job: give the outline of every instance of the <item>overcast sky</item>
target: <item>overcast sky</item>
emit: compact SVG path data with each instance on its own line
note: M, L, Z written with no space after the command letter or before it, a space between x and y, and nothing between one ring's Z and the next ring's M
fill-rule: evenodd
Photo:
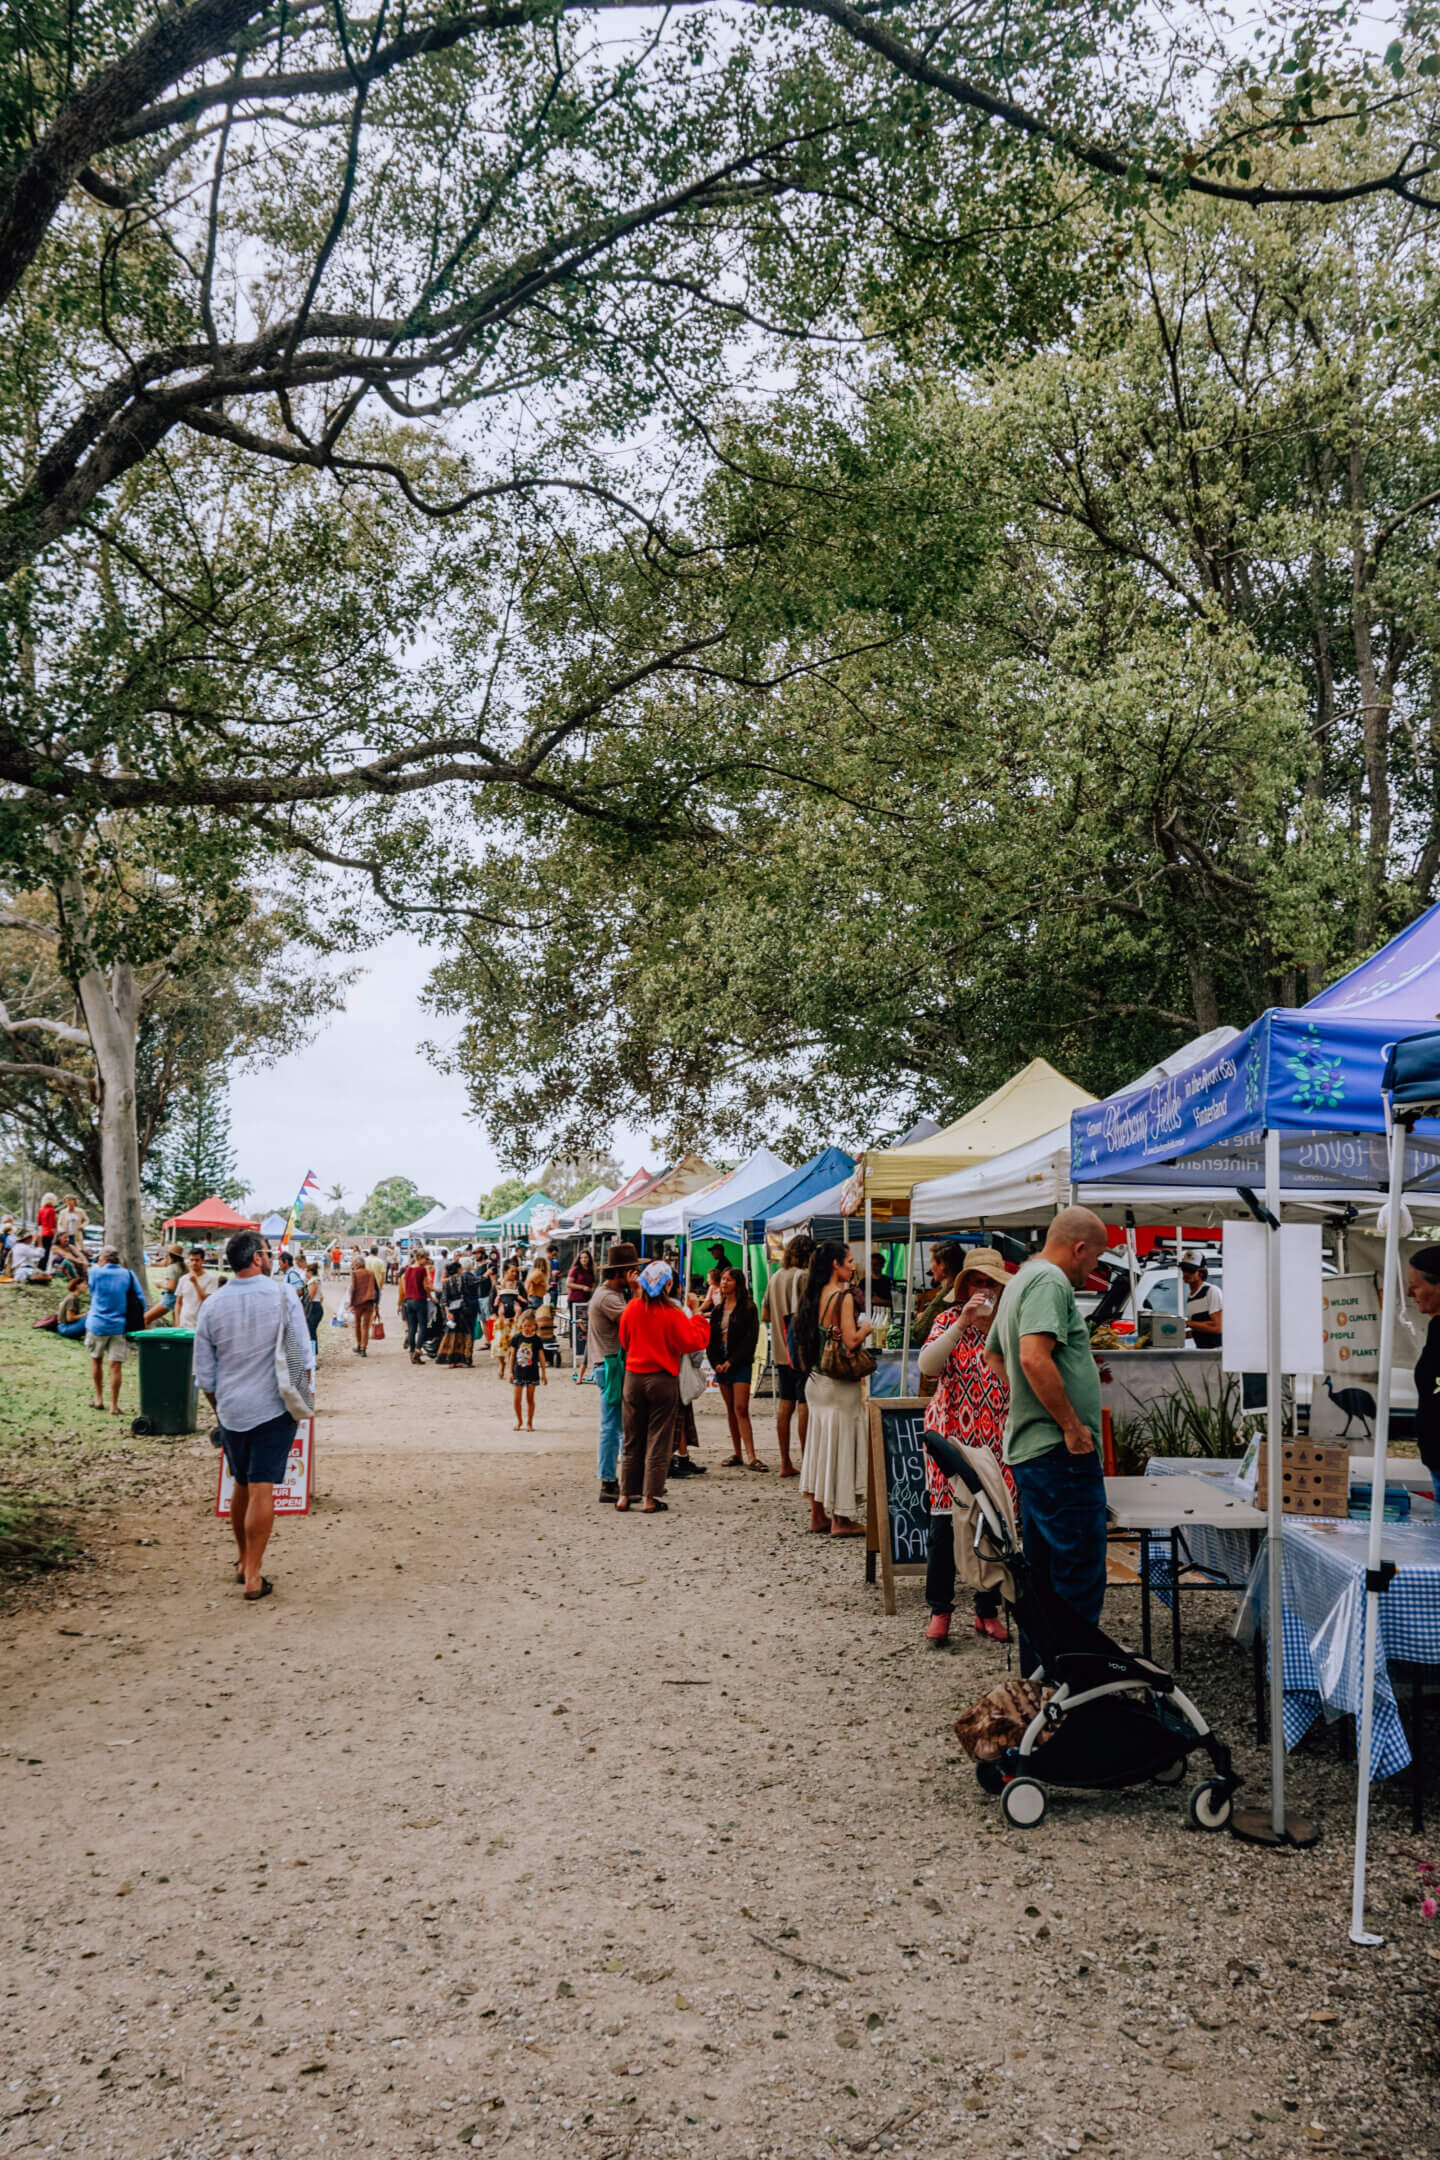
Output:
M455 1024L422 1013L417 998L429 965L421 947L398 934L366 956L365 971L349 992L346 1010L327 1025L311 1045L261 1072L241 1074L232 1082L231 1131L240 1177L250 1183L252 1205L284 1207L312 1168L323 1193L338 1179L354 1207L383 1176L404 1175L445 1204L472 1204L505 1174L475 1121L469 1117L462 1081L440 1074L417 1047L427 1034L442 1040ZM641 1158L634 1136L620 1136L626 1169Z

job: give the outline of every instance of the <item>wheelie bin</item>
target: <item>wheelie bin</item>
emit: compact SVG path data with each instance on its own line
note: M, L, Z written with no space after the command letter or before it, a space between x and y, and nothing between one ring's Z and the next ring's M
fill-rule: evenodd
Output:
M138 1351L140 1414L131 1425L135 1436L179 1436L196 1431L198 1402L194 1378L194 1329L162 1326L139 1331L132 1336Z

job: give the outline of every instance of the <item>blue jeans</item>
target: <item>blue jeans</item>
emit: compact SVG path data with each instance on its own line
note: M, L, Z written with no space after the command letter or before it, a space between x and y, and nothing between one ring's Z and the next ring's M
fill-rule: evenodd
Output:
M618 1477L619 1458L622 1440L622 1405L620 1401L610 1402L603 1386L601 1366L590 1377L601 1393L600 1425L597 1449L597 1471L600 1482L615 1482Z
M1106 1588L1107 1517L1103 1468L1098 1452L1075 1456L1062 1446L1034 1459L1010 1465L1019 1495L1024 1550L1034 1582L1057 1593L1086 1621L1099 1624ZM1022 1673L1028 1674L1038 1662L1022 1630L1020 1644Z

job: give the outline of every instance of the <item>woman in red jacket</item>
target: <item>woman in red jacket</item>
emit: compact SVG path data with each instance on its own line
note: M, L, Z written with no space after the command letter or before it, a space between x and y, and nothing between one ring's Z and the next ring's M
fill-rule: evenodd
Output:
M709 1323L697 1315L698 1300L691 1294L688 1311L670 1300L667 1294L675 1276L664 1261L653 1261L638 1273L638 1296L627 1305L617 1327L625 1363L622 1409L623 1443L616 1510L625 1513L637 1491L643 1491L642 1513L665 1511L663 1495L679 1408L679 1364L686 1352L706 1350L709 1339Z

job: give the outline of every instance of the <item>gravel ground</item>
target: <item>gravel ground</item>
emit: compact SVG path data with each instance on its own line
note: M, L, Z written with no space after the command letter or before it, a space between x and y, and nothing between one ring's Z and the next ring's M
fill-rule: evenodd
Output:
M542 1395L535 1438L509 1432L509 1395L486 1372L413 1371L390 1343L363 1365L326 1345L316 1514L276 1533L273 1600L247 1609L229 1588L209 1448L181 1443L144 1509L127 1500L91 1567L32 1593L0 1642L0 1773L7 1865L0 2012L0 2156L65 2151L149 2160L505 2149L577 2156L1012 2153L1440 2152L1435 2083L1440 1934L1420 1921L1406 1796L1382 1789L1372 1845L1374 1908L1388 1947L1360 1954L1346 1940L1352 1775L1328 1738L1292 1759L1292 1803L1325 1825L1315 1852L1276 1856L1185 1830L1182 1791L1060 1800L1035 1832L1008 1830L949 1733L954 1714L1004 1670L1004 1651L967 1634L944 1654L923 1647L917 1583L886 1621L855 1546L807 1537L794 1484L718 1469L724 1427L706 1405L706 1478L673 1488L668 1516L618 1518L593 1498L594 1399L564 1377ZM1226 1637L1218 1598L1189 1604L1186 1681L1263 1793L1245 1658ZM1136 1594L1116 1591L1108 1624L1136 1640Z

